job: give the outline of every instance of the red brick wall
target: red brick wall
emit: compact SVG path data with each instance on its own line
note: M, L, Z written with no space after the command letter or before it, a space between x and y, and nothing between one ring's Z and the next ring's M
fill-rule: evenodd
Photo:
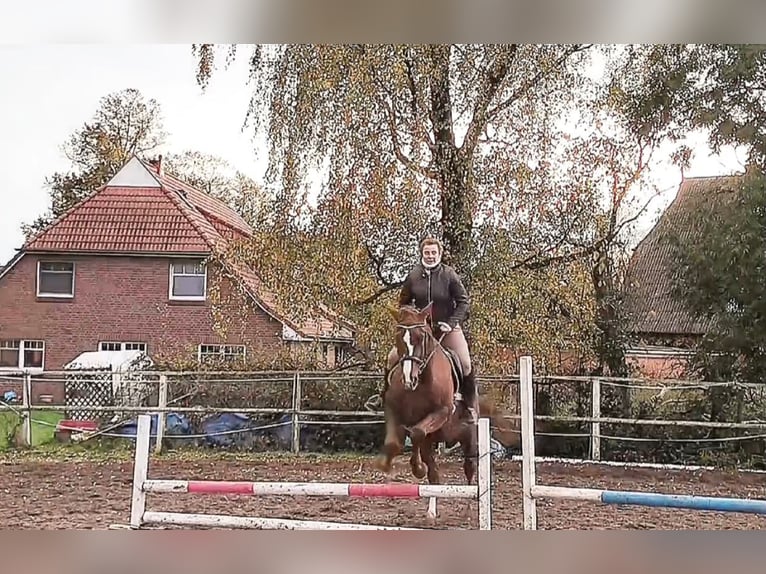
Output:
M36 294L36 275L38 255L26 255L0 281L0 339L40 339L45 341L45 371L59 370L83 351L97 351L99 341L139 341L147 343L149 355L178 354L189 359L195 358L198 344L246 344L248 355L261 348L279 345L282 325L251 304L252 311L247 314L242 300L233 300L228 314L234 320L224 340L214 330L210 303L169 301L169 259L142 257L116 257L94 256L72 257L41 257L45 260L76 261L74 299L37 299ZM208 288L213 283L209 273Z
M670 355L666 356L651 356L627 355L626 359L630 367L635 370L636 374L642 377L661 379L670 379L687 378L684 372L686 364L685 359L675 356Z

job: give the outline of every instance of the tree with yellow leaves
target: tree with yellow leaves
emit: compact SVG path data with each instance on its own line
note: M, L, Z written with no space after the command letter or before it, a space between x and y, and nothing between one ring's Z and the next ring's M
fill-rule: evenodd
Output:
M247 117L268 142L269 166L267 181L277 196L256 240L236 248L294 312L308 314L321 303L358 323L362 341L376 350L391 344L391 324L385 309L415 258L417 241L430 232L443 238L449 261L460 273L473 299L470 327L479 364L489 366L503 343L530 348L546 357L564 347L593 348L599 304L592 268L600 266L635 213L630 211L630 190L647 166L646 156L657 140L631 135L620 126L609 73L614 59L601 60L605 81L592 72L600 56L613 56L616 49L583 45L255 45L249 55L253 95ZM221 49L235 59L241 48L195 45L199 81L204 87L214 75Z

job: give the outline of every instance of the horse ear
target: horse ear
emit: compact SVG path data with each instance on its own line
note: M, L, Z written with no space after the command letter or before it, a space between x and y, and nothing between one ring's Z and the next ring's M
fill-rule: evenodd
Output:
M420 311L419 315L421 319L431 321L432 317L432 308L433 304L434 303L430 302Z

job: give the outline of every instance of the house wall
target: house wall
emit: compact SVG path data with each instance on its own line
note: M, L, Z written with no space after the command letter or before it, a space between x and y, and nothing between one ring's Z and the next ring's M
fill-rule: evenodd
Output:
M626 353L626 360L633 373L638 376L654 379L676 379L689 377L686 372L688 359L683 349L671 348L660 348L649 352L639 349L629 349Z
M232 321L224 338L214 330L214 316L210 302L182 302L169 300L169 258L90 256L73 257L45 256L44 261L75 261L75 282L74 297L70 299L41 299L36 296L37 255L26 255L0 281L0 340L15 339L39 339L45 341L45 371L59 370L83 351L96 351L100 341L127 341L146 342L149 356L172 355L188 360L196 359L198 344L245 344L249 354L281 345L281 324L236 293L227 298L223 313ZM33 399L39 394L53 394L57 403L64 397L62 385L41 384L33 392ZM228 293L233 292L224 284L221 291ZM213 282L208 274L208 292Z

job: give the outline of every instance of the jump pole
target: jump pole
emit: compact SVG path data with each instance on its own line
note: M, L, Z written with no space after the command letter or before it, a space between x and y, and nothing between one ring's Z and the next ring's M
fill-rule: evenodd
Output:
M479 530L491 530L491 475L490 422L488 418L480 418L478 426L478 444L477 485L455 485L399 484L264 482L184 480L154 480L148 478L148 469L150 438L150 416L140 414L138 419L134 469L130 527L136 530L148 525L164 525L233 528L311 530L419 530L414 528L391 527L370 525L238 516L146 511L146 496L150 493L183 493L217 495L241 495L264 496L272 495L305 496L337 496L363 498L428 498L432 500L439 498L457 498L478 500ZM433 503L429 502L429 511Z
M520 358L520 381L522 469L523 515L523 529L528 530L537 530L537 513L536 500L542 498L575 500L597 502L604 504L629 505L724 512L736 512L754 514L766 514L766 500L686 495L675 495L647 492L619 491L599 489L545 486L536 484L536 476L533 381L532 376L532 357L525 356Z

